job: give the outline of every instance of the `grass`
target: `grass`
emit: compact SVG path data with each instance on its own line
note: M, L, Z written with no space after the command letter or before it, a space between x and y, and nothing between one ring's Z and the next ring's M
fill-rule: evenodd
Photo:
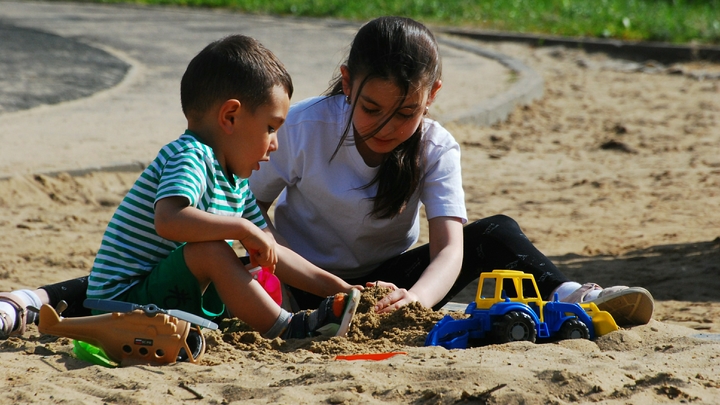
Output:
M363 21L381 15L400 15L410 17L428 24L437 24L526 33L546 34L563 36L613 38L626 40L653 41L680 43L720 44L720 0L90 0L105 3L139 3L143 4L225 8L248 13L318 17L327 17Z

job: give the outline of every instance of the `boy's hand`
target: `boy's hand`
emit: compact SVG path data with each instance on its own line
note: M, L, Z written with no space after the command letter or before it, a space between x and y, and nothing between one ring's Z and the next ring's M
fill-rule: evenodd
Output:
M273 272L278 260L276 249L276 245L274 239L264 232L258 229L257 232L253 231L240 241L248 252L252 267L262 266L271 269Z

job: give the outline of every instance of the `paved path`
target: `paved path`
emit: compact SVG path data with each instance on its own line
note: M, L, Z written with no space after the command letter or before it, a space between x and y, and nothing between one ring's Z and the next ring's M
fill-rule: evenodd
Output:
M179 135L186 127L179 103L179 81L189 60L209 42L233 33L241 33L255 37L278 55L293 76L296 91L293 101L320 94L326 89L359 25L340 21L278 18L209 10L112 5L0 1L0 146L0 178L21 174L105 168L150 161L161 146ZM481 116L505 109L527 91L512 80L517 76L511 58L474 51L473 45L452 46L454 40L443 38L441 44L443 59L444 87L432 110L433 116L442 122Z

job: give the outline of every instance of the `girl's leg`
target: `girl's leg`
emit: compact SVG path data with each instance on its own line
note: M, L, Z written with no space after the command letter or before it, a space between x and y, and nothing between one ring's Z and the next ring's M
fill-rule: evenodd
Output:
M4 339L10 336L19 336L24 333L26 325L37 321L37 313L27 308L30 307L38 308L44 304L48 304L54 307L61 301L66 301L68 305L67 309L61 314L65 317L73 317L90 315L90 311L83 306L83 302L86 296L87 282L86 276L40 287L36 290L18 290L8 293L0 293L0 339Z
M74 317L87 316L91 315L91 311L83 306L84 301L86 298L87 290L88 276L76 278L45 286L39 288L39 295L44 304L48 304L53 307L57 307L57 305L60 301L64 301L69 305L62 313L62 317ZM45 292L46 299L40 295Z
M460 274L452 288L441 302L434 306L436 310L440 308L470 283L479 277L480 273L500 269L520 270L534 275L542 296L548 298L555 289L567 279L548 258L538 251L530 241L522 232L516 221L504 215L498 215L477 221L464 227L464 256ZM408 251L383 263L364 278L345 280L351 284L363 285L367 282L379 280L390 282L401 288L411 288L430 263L429 246L427 244ZM321 298L292 288L292 293L301 308L312 308Z
M487 272L497 269L519 270L533 274L543 297L549 297L554 289L567 280L552 262L539 251L522 232L516 221L503 214L479 220L464 227L464 255L461 271L455 283L448 293L433 309L439 309L471 282L478 278L481 272ZM348 280L350 284L363 284L367 281L381 280L391 282L402 288L410 288L418 279L430 262L428 244L410 250L397 257L383 263L364 279L357 282Z
M482 219L468 225L464 229L464 257L461 272L455 284L451 289L446 299L452 298L471 282L479 277L481 272L488 272L498 269L519 270L533 275L543 298L548 300L555 289L563 283L568 281L567 277L543 254L534 246L520 228L516 221L509 217L502 215L497 215L488 218Z

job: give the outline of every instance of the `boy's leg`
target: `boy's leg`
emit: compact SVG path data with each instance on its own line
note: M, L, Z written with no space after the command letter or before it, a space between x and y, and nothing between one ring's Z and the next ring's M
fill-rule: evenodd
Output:
M340 293L325 299L317 310L309 314L303 312L291 314L281 308L249 273L232 248L225 242L188 243L184 247L184 258L188 268L196 278L199 288L203 290L211 284L215 286L220 297L232 315L242 320L265 337L302 338L314 336L337 336L346 334L357 307L359 299L359 291L355 290L349 294Z
M255 330L261 333L265 333L271 329L281 314L281 309L267 293L258 282L254 280L237 256L234 250L226 243L222 241L189 243L184 246L184 260L188 268L195 278L200 291L204 291L212 282L219 296L232 315L242 320Z
M115 299L141 305L154 304L163 309L179 309L205 318L212 319L222 314L224 310L224 306L212 284L201 289L195 276L185 263L184 254L187 245L182 245L172 252L163 260L143 279Z

